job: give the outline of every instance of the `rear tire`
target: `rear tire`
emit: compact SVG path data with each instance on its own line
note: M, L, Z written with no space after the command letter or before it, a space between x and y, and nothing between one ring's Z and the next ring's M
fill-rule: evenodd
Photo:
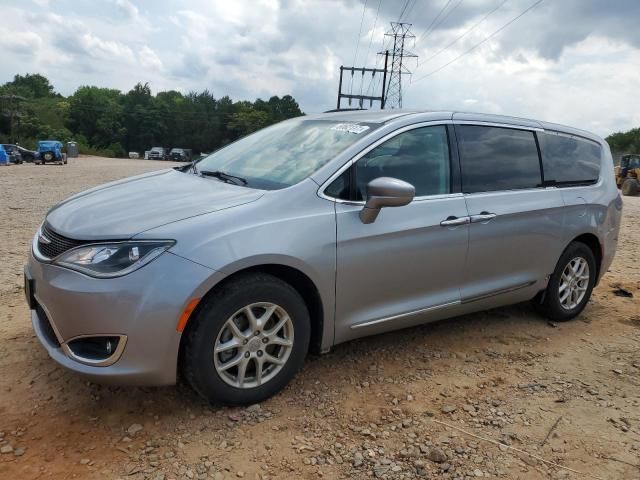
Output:
M242 276L225 284L205 298L193 317L185 333L182 370L185 378L195 391L211 402L218 401L229 404L251 404L263 401L283 389L301 368L308 349L310 334L310 317L305 303L300 295L291 285L271 275L261 273Z
M543 301L535 304L538 311L551 320L556 321L567 321L573 319L582 312L589 300L596 280L597 265L593 251L586 244L579 242L573 242L565 250L561 256L551 277L543 297Z
M634 196L638 193L639 187L638 181L632 178L628 178L622 183L621 191L624 196Z

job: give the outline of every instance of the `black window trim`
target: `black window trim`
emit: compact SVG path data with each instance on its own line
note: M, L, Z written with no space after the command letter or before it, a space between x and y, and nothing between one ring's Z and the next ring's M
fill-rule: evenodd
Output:
M455 162L458 155L457 142L455 145L455 158L451 142L455 142L455 138L450 132L453 128L453 121L449 120L435 120L433 121L423 121L402 126L385 134L364 148L334 172L320 187L317 192L319 197L336 203L342 203L354 205L364 205L365 200L354 200L356 184L355 163L372 150L402 133L420 128L439 126L445 127L448 143L449 154L450 182L449 193L418 196L414 197L414 201L418 201L454 197L458 197L462 195L460 190L456 191L456 185L454 181ZM325 191L329 186L334 181L348 169L352 169L350 176L351 182L349 196L348 200L336 198L326 194ZM458 173L458 184L461 184L461 177Z
M593 139L572 133L549 129L550 130L542 130L545 135L565 137L572 139L576 139L580 141L584 141L596 145L600 151L600 168L598 174L598 178L594 180L573 180L565 181L545 180L543 175L543 182L545 187L550 188L561 188L580 187L597 185L601 181L602 169L602 163L603 147L601 143ZM542 162L543 151L539 151L541 162Z
M461 192L465 195L475 195L479 194L483 195L495 193L506 192L529 191L542 190L547 187L544 183L544 171L542 161L542 153L538 139L538 133L544 133L545 129L526 126L497 123L484 122L480 121L454 121L453 126L456 131L456 140L458 143L458 152L460 151L458 127L463 126L476 126L492 128L498 128L525 131L532 133L535 141L539 163L540 183L534 187L506 189L500 190L493 190L474 192L465 192L462 180L463 174L462 157L461 153L459 153L460 169L460 178Z

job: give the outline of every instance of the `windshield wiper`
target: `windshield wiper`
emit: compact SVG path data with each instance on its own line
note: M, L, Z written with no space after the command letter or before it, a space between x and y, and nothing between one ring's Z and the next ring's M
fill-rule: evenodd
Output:
M229 174L222 171L210 171L204 170L198 172L200 175L205 176L213 177L225 182L234 184L239 185L247 185L247 180L241 177Z

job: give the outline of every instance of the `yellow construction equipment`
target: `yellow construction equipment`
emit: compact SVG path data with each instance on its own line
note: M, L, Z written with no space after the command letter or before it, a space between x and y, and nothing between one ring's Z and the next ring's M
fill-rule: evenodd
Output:
M633 196L637 194L640 189L639 180L640 182L640 154L629 154L621 156L621 160L620 165L615 167L615 174L616 182L623 195L628 196Z

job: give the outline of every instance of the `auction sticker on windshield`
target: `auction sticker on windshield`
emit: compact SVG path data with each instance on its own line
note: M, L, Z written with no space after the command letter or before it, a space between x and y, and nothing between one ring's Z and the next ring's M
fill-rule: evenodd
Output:
M333 130L346 132L355 134L359 134L369 129L369 126L354 124L346 123L342 123L336 125L331 128Z

